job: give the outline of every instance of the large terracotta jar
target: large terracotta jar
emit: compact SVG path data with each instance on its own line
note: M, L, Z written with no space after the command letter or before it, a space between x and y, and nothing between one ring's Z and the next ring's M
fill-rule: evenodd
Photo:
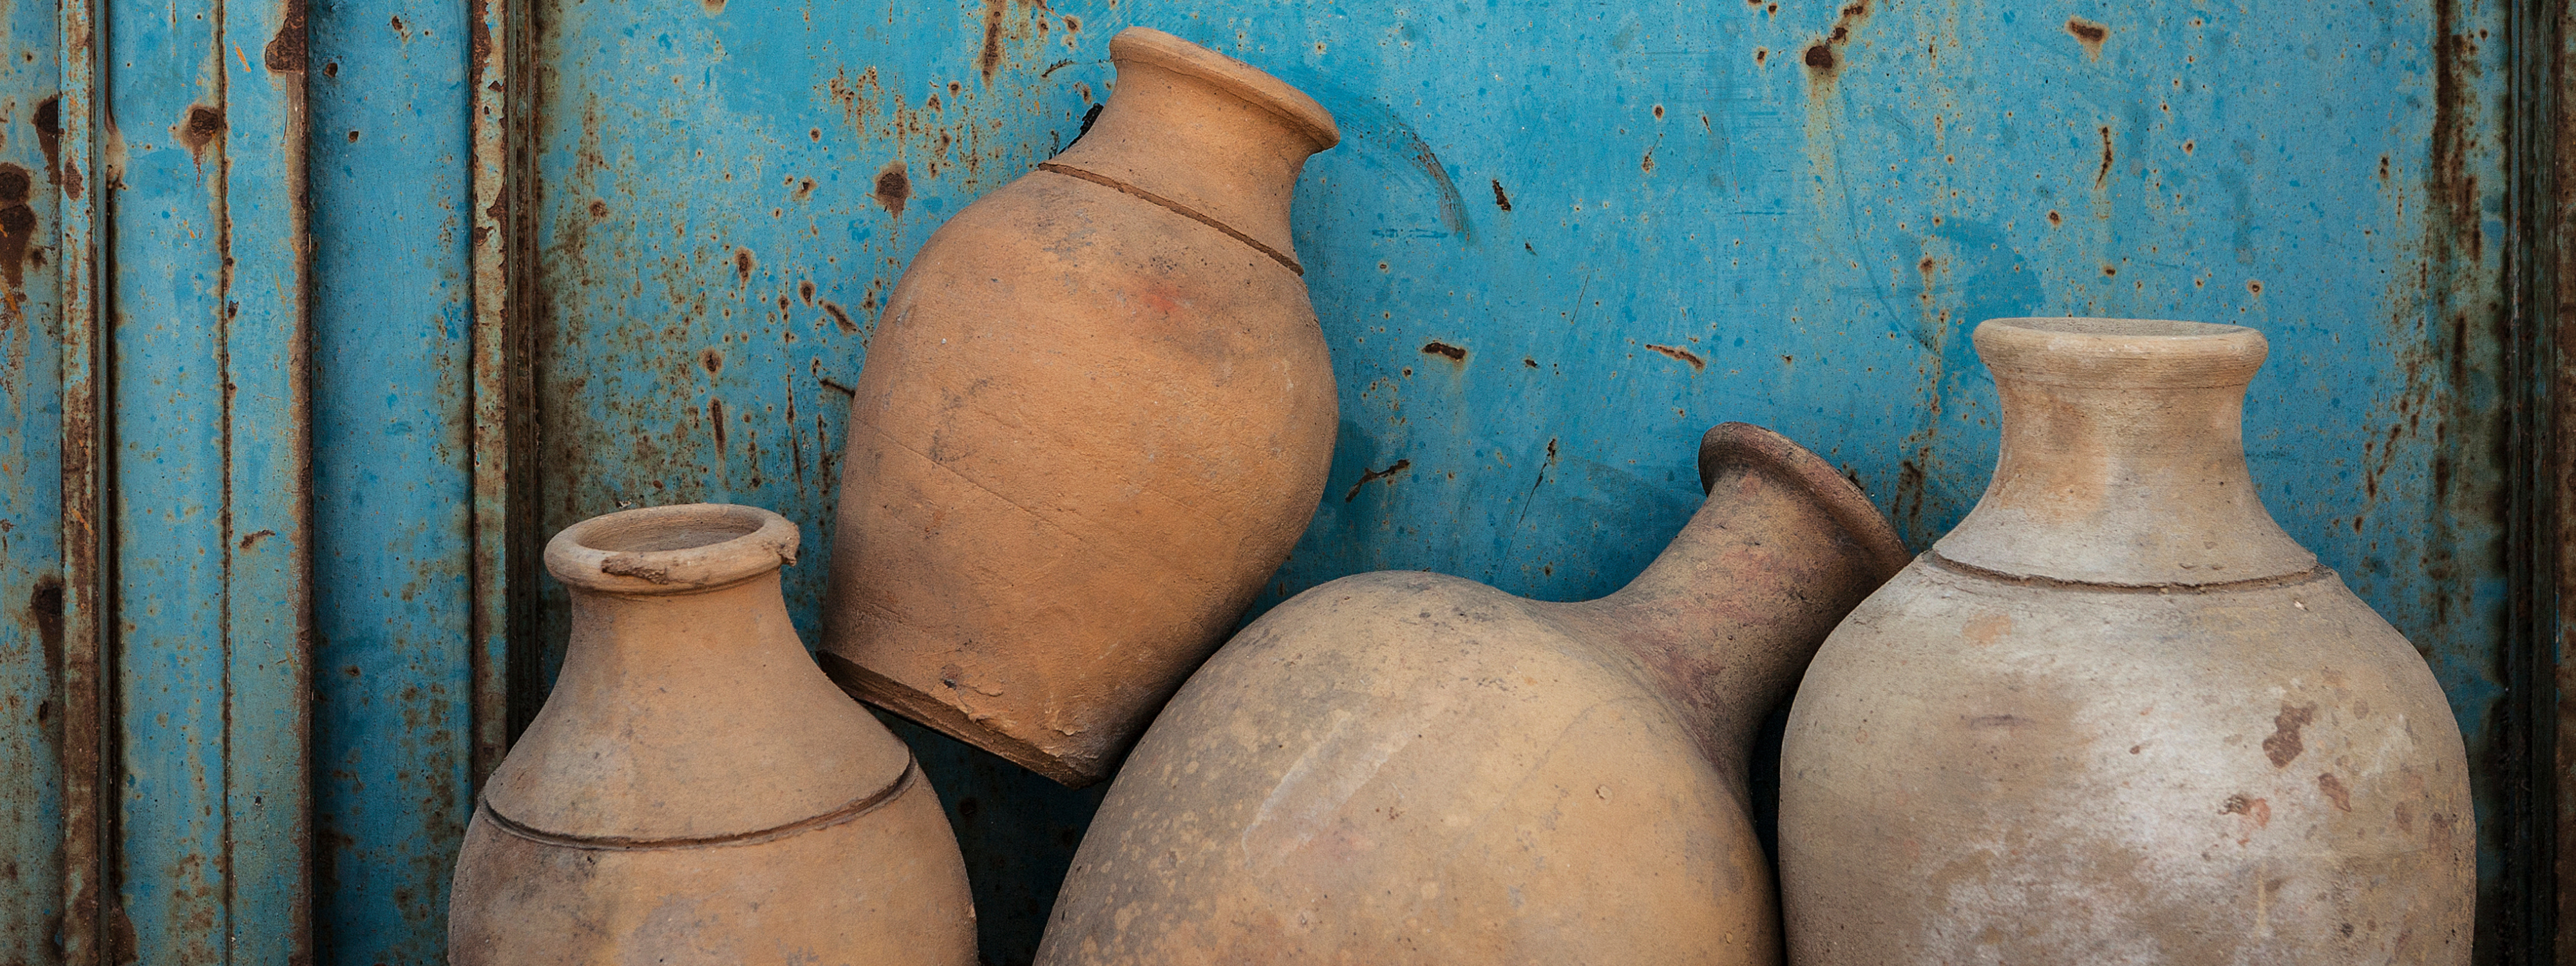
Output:
M1730 423L1706 434L1699 459L1708 500L1662 555L1626 588L1596 601L1549 604L1464 580L1419 572L1373 573L1336 580L1300 595L1256 620L1195 674L1148 731L1096 814L1059 896L1037 961L1042 964L1442 963L1777 964L1781 945L1769 865L1750 818L1745 757L1754 732L1840 617L1906 561L1894 532L1862 493L1814 456L1766 430Z
M2249 328L2181 322L2091 319L2010 319L1985 322L1973 336L2001 395L2001 457L1984 498L1956 529L1853 612L1822 647L1796 695L1783 752L1780 855L1791 962L1807 966L1985 963L2230 964L2469 962L2473 898L2472 819L2463 744L2443 694L2415 649L2272 521L2252 486L2239 434L2244 391L2267 354L2264 337Z
M742 506L689 505L627 511L585 521L561 532L546 548L545 565L571 590L573 632L555 690L488 784L468 829L449 899L452 964L776 964L780 966L969 966L975 962L974 917L960 853L936 796L900 740L823 677L798 641L782 604L778 568L793 560L799 532L776 513Z
M1257 70L1159 31L1130 27L1111 41L1118 85L1091 129L1051 162L962 210L927 241L890 297L854 391L821 662L849 692L1075 787L1105 778L1172 689L1220 643L1302 533L1321 497L1338 421L1333 375L1289 236L1290 195L1306 158L1338 141L1332 118L1308 96Z

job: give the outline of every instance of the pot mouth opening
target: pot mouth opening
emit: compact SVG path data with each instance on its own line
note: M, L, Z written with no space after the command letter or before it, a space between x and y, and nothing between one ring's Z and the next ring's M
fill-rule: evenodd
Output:
M1199 79L1274 114L1293 129L1307 136L1319 151L1332 148L1341 140L1337 125L1330 112L1304 92L1258 68L1172 34L1148 27L1134 26L1118 32L1109 45L1115 63L1140 62Z
M2176 320L2062 317L1992 319L1980 324L1972 336L1980 357L2000 380L2095 388L2173 389L2242 387L2249 383L2268 355L2268 343L2260 331L2242 326Z
M1913 559L1889 520L1860 487L1812 452L1770 429L1746 423L1728 421L1710 429L1702 438L1698 463L1704 494L1711 491L1720 474L1730 465L1757 465L1790 482L1818 504L1869 561L1881 581L1891 577Z
M690 504L629 510L588 519L562 530L549 542L544 558L549 571L568 586L624 594L673 594L715 589L768 573L794 561L800 535L795 525L776 513L753 507L724 504Z

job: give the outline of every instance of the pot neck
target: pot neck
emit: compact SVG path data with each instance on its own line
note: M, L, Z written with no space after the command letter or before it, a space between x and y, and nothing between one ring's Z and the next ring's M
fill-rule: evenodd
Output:
M1851 609L1905 565L1909 558L1891 525L1862 492L1816 456L1771 432L1739 422L1713 428L1703 439L1699 468L1708 499L1666 550L1630 584L1606 598L1565 607L1580 620L1596 624L1591 636L1615 641L1641 665L1649 684L1682 712L1681 718L1713 762L1739 763L1760 720L1789 693L1822 641Z
M1261 71L1160 31L1130 27L1112 40L1111 51L1117 66L1117 87L1088 132L1048 163L1050 167L1075 169L1129 193L1215 223L1293 261L1289 221L1294 186L1308 157L1337 143L1339 135L1330 114L1308 96Z
M1979 353L1994 375L2001 403L2002 439L1998 463L1982 501L1932 551L1942 559L2009 576L2128 586L2197 586L2273 578L2312 570L2317 560L2284 532L2264 508L2250 478L2242 442L2242 412L2247 386L2268 352L2264 338L2253 329L2188 322L2091 319L2006 319L1986 322L1974 334Z

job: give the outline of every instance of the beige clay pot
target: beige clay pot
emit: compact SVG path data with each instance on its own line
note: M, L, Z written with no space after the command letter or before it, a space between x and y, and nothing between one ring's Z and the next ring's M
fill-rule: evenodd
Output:
M1075 787L1105 778L1172 689L1218 645L1306 527L1321 495L1338 424L1333 372L1289 241L1289 199L1306 157L1338 141L1332 118L1308 96L1250 67L1158 31L1130 27L1111 41L1118 86L1088 134L1039 169L969 206L927 241L890 297L855 389L821 663L849 692Z
M1334 581L1295 597L1246 628L1190 679L1139 744L1091 825L1055 907L1037 962L1050 966L1102 964L1427 963L1777 964L1780 944L1770 870L1749 818L1745 759L1752 734L1841 615L1905 563L1902 544L1863 494L1814 456L1764 429L1729 423L1706 434L1699 460L1709 499L1664 553L1628 587L1597 601L1549 604L1464 580L1418 572L1372 573Z
M450 962L463 966L656 963L713 966L970 966L976 961L973 912L960 854L941 807L906 747L863 708L835 689L804 652L783 609L778 571L798 547L797 528L772 512L742 506L688 505L627 511L585 521L561 532L546 548L546 565L571 591L573 630L557 685L538 716L491 779L470 824L450 893Z
M1791 962L1805 966L2001 963L2138 964L2467 963L2473 908L2472 819L2463 744L2443 695L2417 651L2274 523L2254 491L2239 436L2243 396L2267 349L2253 329L2183 322L2011 318L1983 323L1974 337L2002 398L2003 448L1986 496L1957 528L1851 614L1819 651L1796 696L1783 751L1780 856Z

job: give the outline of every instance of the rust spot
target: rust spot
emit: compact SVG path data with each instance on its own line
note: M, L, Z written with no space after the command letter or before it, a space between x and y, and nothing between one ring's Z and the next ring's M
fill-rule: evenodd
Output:
M904 165L900 160L885 166L876 177L873 195L893 215L899 217L904 211L911 189L909 178Z
M2063 219L2060 213L2054 210L2050 210L2047 214L2047 220L2052 227L2057 227L2062 225Z
M733 260L738 277L746 285L756 264L752 252L746 247L737 247L733 254Z
M837 327L846 334L855 334L860 330L848 313L835 303L825 300L821 304L822 309L834 322Z
M248 551L253 549L261 542L270 537L275 536L275 531L267 529L263 529L243 536L238 543L239 550Z
M31 589L27 610L28 618L36 629L48 668L56 670L58 676L62 658L64 623L64 595L62 581L57 577L48 576L39 579Z
M2111 129L2106 125L2097 128L2101 141L2101 158L2096 179L2096 186L2101 187L2106 184L2108 175L2114 164L2114 155Z
M711 376L719 374L724 364L724 354L718 349L711 346L702 350L699 354L699 363L701 368Z
M1410 468L1410 459L1400 459L1384 470L1366 470L1360 478L1350 489L1346 496L1346 502L1352 502L1364 486L1371 482L1388 479L1391 486L1391 477Z
M1827 43L1820 42L1811 45L1805 50L1802 60L1808 67L1829 71L1836 67L1837 59Z
M819 142L820 138L820 128L809 128L809 140Z
M1501 210L1507 212L1512 210L1512 204L1505 191L1498 179L1491 179L1491 185L1497 207Z
M1768 52L1767 48L1757 48L1754 55L1758 66L1764 65L1767 61Z
M712 432L720 454L727 449L727 429L724 404L717 398L709 398L707 410L711 424Z
M710 14L720 14L725 10L726 0L701 0L703 8Z
M594 221L605 220L611 211L602 199L592 199L586 209Z
M812 280L801 280L798 286L798 298L805 304L813 304L816 287Z
M2107 277L2116 276L2118 270L2116 266L2107 264L2102 267L2103 274Z
M2390 166L2390 160L2388 155L2384 154L2379 157L2378 166L2378 178L2384 183L2390 180L2391 175Z
M38 137L40 148L45 157L50 182L60 183L60 163L59 159L61 135L60 112L60 95L47 98L38 103L33 113L32 122Z
M2088 57L2098 60L2104 43L2108 35L2108 30L2106 26L2079 18L2070 17L2065 24L2066 31L2076 39L2086 50Z
M351 143L355 143L360 140L361 132L355 129L346 132L346 140Z
M2304 751L2301 729L2314 721L2316 706L2310 705L2295 707L2285 704L2275 719L2276 732L2261 743L2270 761L2277 767L2284 767Z
M1656 344L1648 344L1644 347L1674 359L1688 364L1696 371L1704 370L1705 362L1703 358L1687 350L1678 347Z
M1847 42L1857 21L1866 16L1869 11L1865 4L1852 4L1842 8L1836 22L1831 27L1825 39L1811 44L1803 51L1802 60L1805 65L1822 73L1831 74L1839 65L1839 58L1834 48Z
M191 105L183 121L175 133L195 159L202 165L204 149L220 136L224 129L224 114L221 109L202 105Z
M307 0L286 0L279 28L264 48L263 62L266 69L274 73L305 73L308 60L307 22Z
M978 69L988 85L1002 58L1002 44L1003 22L1010 0L984 0L985 10L985 21L982 47L977 61Z
M1658 104L1653 106L1652 113L1656 119L1660 120L1664 117L1665 111L1662 105Z
M338 71L338 66L336 61L327 61L323 70L326 77L336 78Z
M2338 809L2347 813L2351 811L2349 790L2337 776L2331 773L2319 774L2317 781L2321 792L2327 796Z
M2263 284L2258 280L2250 280L2245 284L2250 294L2258 296L2262 294L2263 290Z
M37 230L37 217L30 204L32 192L32 175L24 168L14 164L0 164L0 277L11 291L23 289L25 264L35 258L33 246Z
M1421 353L1443 356L1454 362L1463 363L1468 351L1463 348L1432 340L1421 348Z
M1524 364L1526 368L1539 368L1539 364L1535 362L1534 358L1524 357Z

